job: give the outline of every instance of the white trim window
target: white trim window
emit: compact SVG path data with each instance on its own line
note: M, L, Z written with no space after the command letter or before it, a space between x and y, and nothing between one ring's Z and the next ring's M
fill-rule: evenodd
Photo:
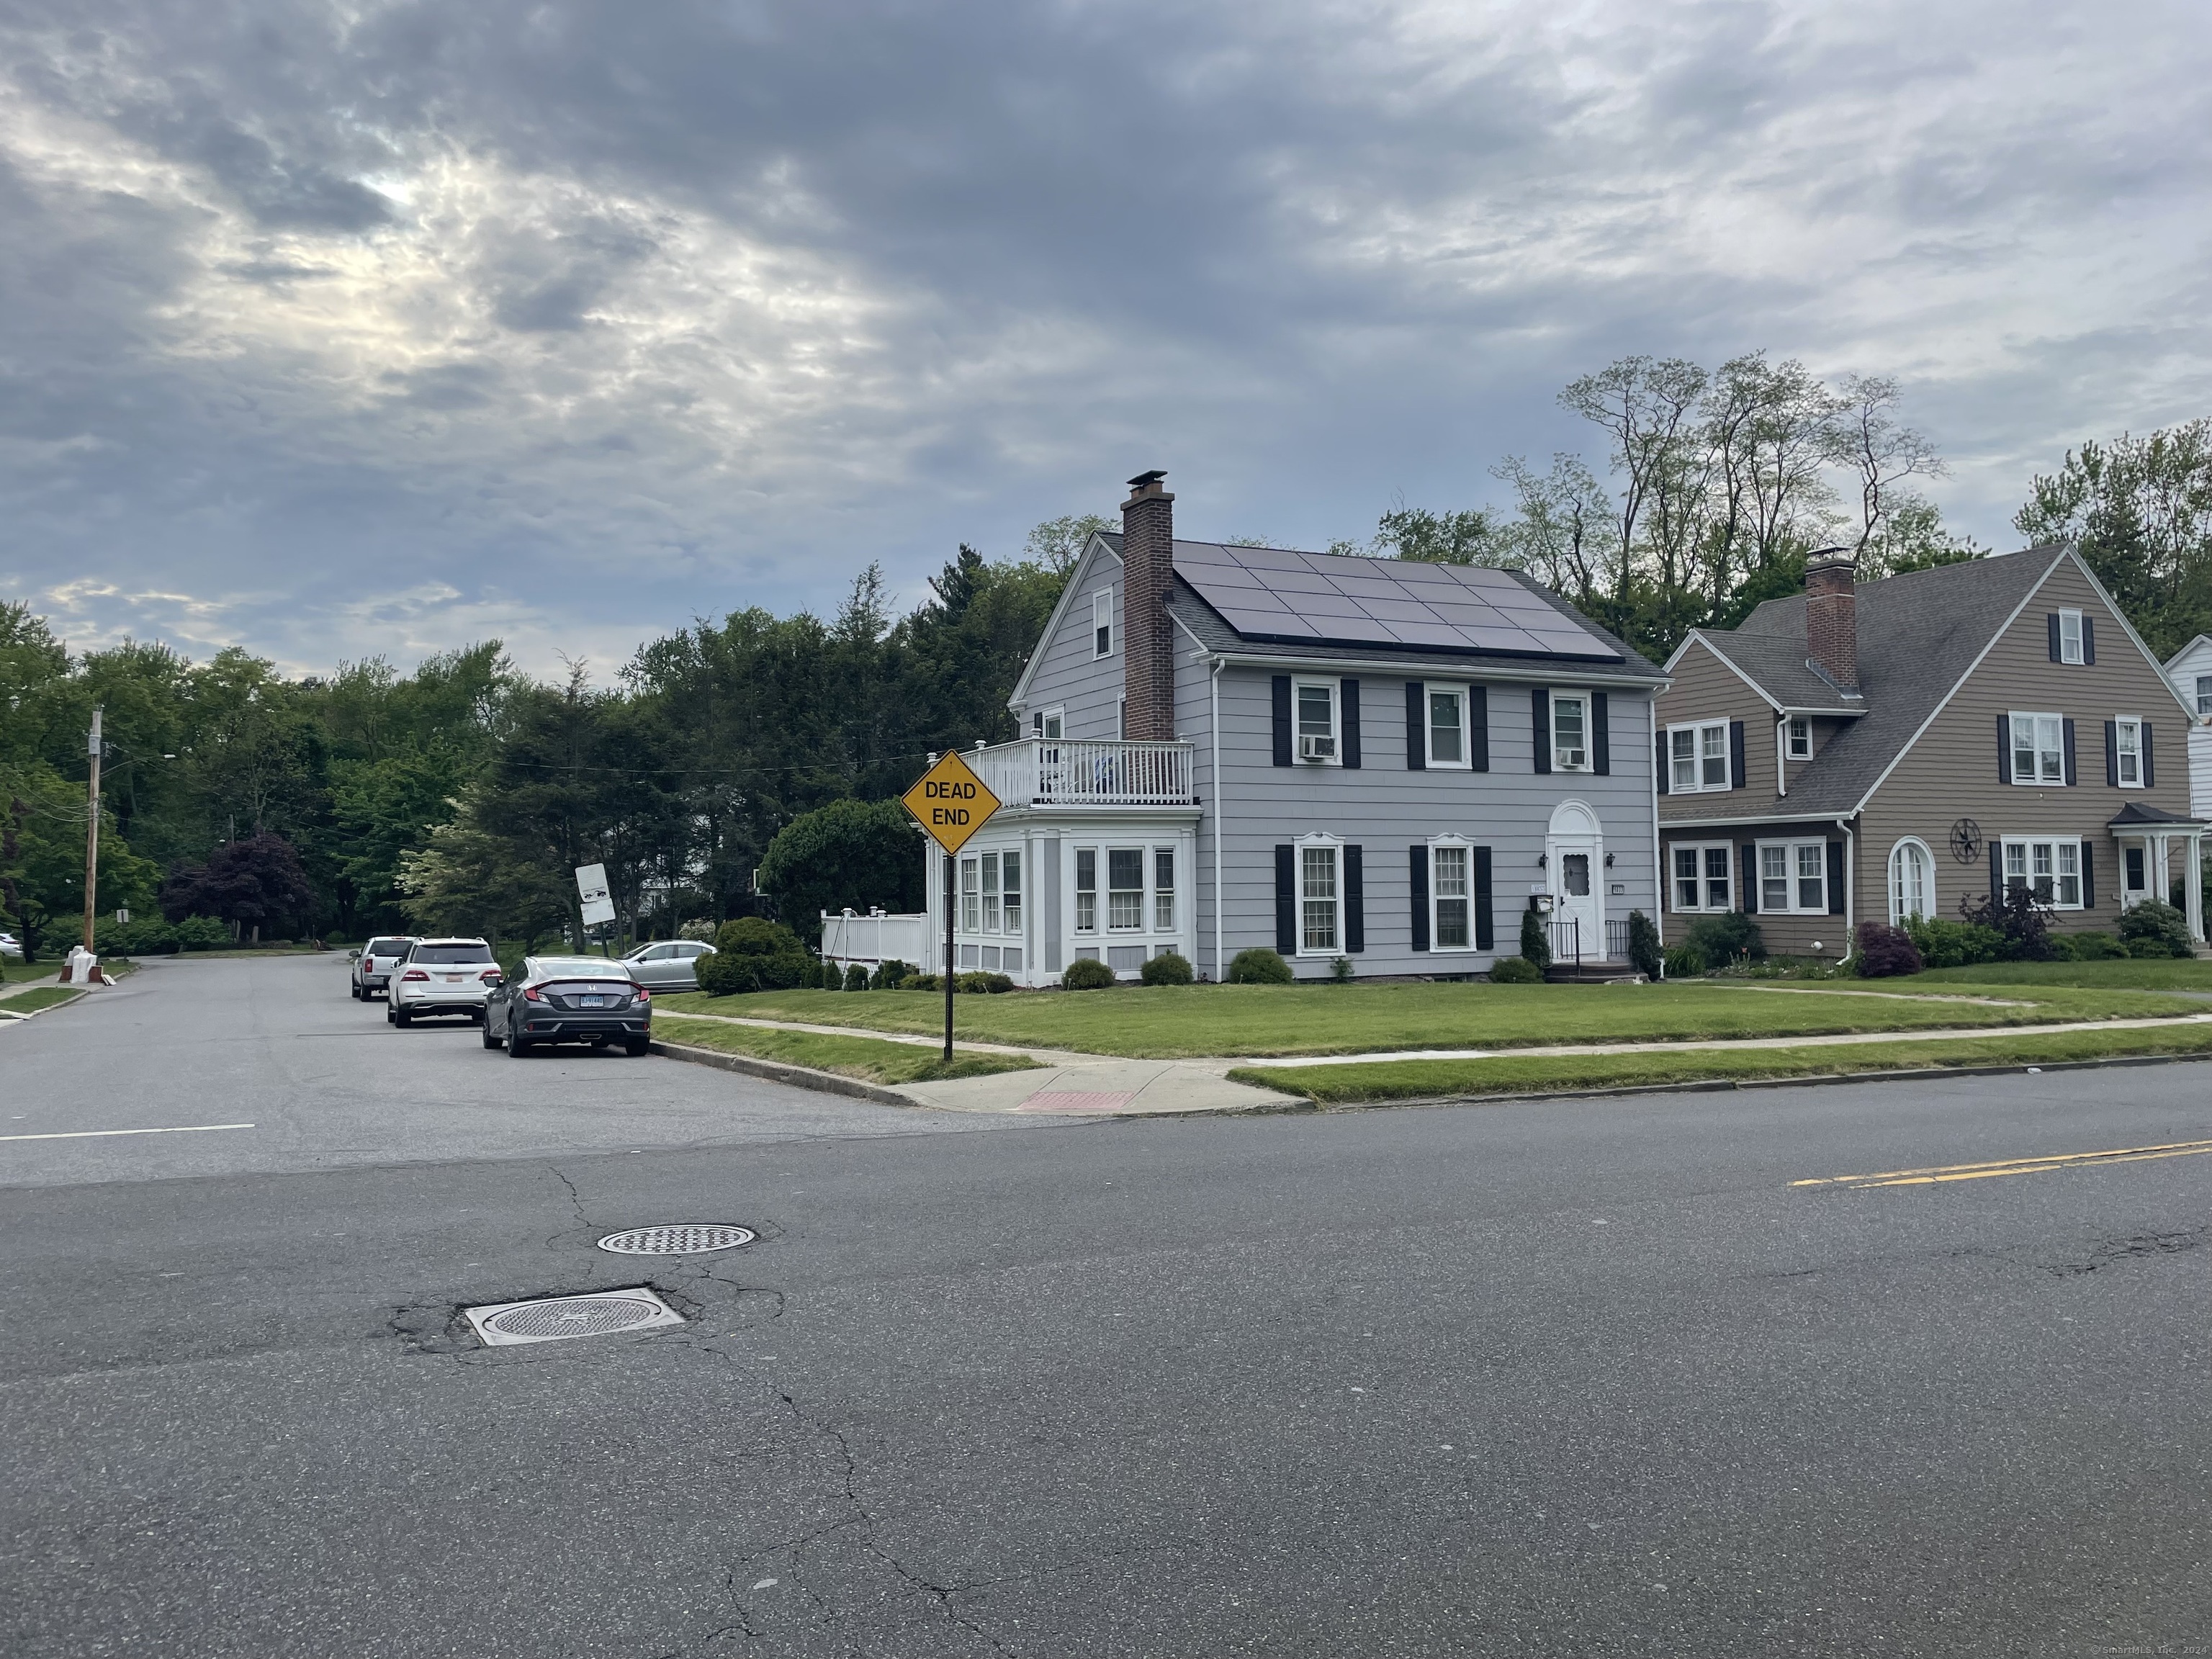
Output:
M1034 716L1034 735L1047 742L1056 743L1063 740L1065 733L1065 711L1063 706L1037 712Z
M1074 931L1080 933L1094 933L1098 931L1097 849L1091 847L1074 849Z
M1003 931L1011 936L1023 933L1023 907L1022 853L1018 850L1007 850L1001 854L1003 893L1001 911Z
M1730 763L1728 721L1724 720L1668 726L1669 792L1685 793L1727 790L1730 785Z
M2144 787L2142 748L2142 722L2140 718L2117 718L2114 723L2115 739L2115 772L2118 786L2123 788L2139 788Z
M1470 769L1472 764L1468 690L1462 688L1428 684L1425 689L1427 705L1426 725L1426 766L1433 769Z
M1732 845L1724 843L1669 843L1673 909L1680 914L1724 914L1735 908Z
M1145 922L1145 853L1142 848L1108 848L1108 927L1110 931L1142 931Z
M1113 589L1110 585L1094 594L1092 608L1093 659L1101 659L1112 655L1114 647Z
M960 882L961 899L959 931L972 934L982 932L982 913L981 899L980 855L969 854L960 859Z
M1170 933L1175 930L1176 910L1176 855L1171 848L1155 848L1152 857L1154 878L1153 893L1153 932Z
M1826 842L1758 842L1759 907L1762 913L1811 915L1828 912Z
M1341 845L1331 840L1310 840L1297 844L1299 955L1333 957L1340 953L1342 932Z
M1589 739L1590 700L1586 694L1579 692L1553 692L1551 698L1554 770L1584 771L1591 769Z
M1936 915L1935 861L1927 844L1915 837L1906 837L1895 843L1889 860L1889 923L1893 927L1901 926L1911 917L1928 918Z
M2081 843L2078 838L2005 837L2002 844L2006 886L2028 886L2039 902L2056 910L2083 908L2081 864Z
M2078 665L2085 663L2083 612L2079 610L2063 609L2058 611L2060 660L2063 664Z
M1792 715L1788 717L1786 751L1788 759L1797 761L1811 759L1812 750L1809 716Z
M1473 905L1474 898L1472 847L1461 837L1441 837L1430 845L1430 949L1439 951L1474 950L1474 945Z
M2212 675L2200 675L2196 678L2196 712L2200 718L2212 719Z
M1334 679L1299 679L1292 682L1293 716L1297 758L1301 763L1341 765L1339 714L1339 683Z
M2065 782L2063 719L2058 714L2013 711L2010 715L2013 782L2016 785L2062 785Z

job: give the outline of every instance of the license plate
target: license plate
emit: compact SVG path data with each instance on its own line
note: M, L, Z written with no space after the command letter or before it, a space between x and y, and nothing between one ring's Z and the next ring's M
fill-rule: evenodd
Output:
M462 982L464 976L457 974L442 975L446 982L457 984Z
M587 1008L606 1007L609 1000L603 996L586 995L580 998L580 1006Z

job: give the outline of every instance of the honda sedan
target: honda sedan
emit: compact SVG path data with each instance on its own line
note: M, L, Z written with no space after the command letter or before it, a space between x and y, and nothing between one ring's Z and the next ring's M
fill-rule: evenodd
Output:
M488 1050L504 1047L510 1057L520 1058L538 1046L574 1042L600 1049L619 1041L629 1056L645 1055L650 1047L650 990L635 981L624 963L602 958L532 958L526 959L520 975L492 989L487 1000L483 1042Z

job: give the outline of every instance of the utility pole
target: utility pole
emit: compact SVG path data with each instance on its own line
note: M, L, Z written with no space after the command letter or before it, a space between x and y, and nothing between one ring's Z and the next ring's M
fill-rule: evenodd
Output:
M102 753L102 707L94 708L88 742L89 759L88 786L88 810L82 948L88 953L92 952L95 923L101 757Z

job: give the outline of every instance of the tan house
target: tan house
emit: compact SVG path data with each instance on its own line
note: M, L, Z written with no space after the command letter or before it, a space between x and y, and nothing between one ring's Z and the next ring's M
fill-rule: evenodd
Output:
M1666 665L1672 684L1658 697L1657 766L1666 937L1676 939L1698 915L1741 908L1756 918L1770 952L1844 957L1860 920L1898 921L1909 914L1957 920L1960 904L2008 884L2031 886L2064 931L2114 927L2123 908L2152 896L2183 901L2193 938L2206 937L2197 871L2207 826L2192 815L2185 739L2191 714L2140 638L2071 548L2046 547L1858 584L1850 556L1834 550L1814 556L1804 594L1763 604L1737 629L1692 630Z

